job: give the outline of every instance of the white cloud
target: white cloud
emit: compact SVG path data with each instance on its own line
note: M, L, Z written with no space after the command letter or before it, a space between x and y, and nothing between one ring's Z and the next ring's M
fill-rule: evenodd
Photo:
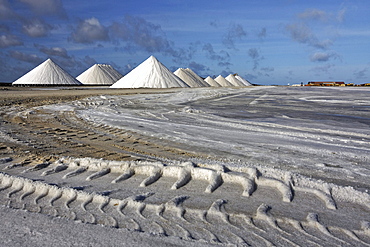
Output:
M23 25L23 29L22 27L24 33L31 37L43 37L47 35L52 28L52 26L46 23L41 20L37 19L32 19L34 20L29 21Z
M28 54L18 51L11 51L10 54L11 57L17 60L33 64L37 64L41 63L44 59L34 54Z
M354 76L357 78L355 79L365 79L367 78L367 74L368 68L365 68L361 70L357 70L354 72Z
M290 33L291 38L296 42L309 45L309 46L324 50L329 48L333 43L333 41L329 39L322 40L320 41L318 37L317 37L309 26L304 23L292 23L294 24L289 24L286 26L286 30Z
M113 38L117 41L124 41L126 44L126 50L133 51L138 48L144 49L149 52L161 52L168 53L173 55L177 55L175 50L173 49L172 44L167 38L164 31L162 30L161 26L147 21L143 18L134 16L126 15L122 22L115 22L110 26L110 30Z
M7 35L1 35L0 38L0 47L3 48L14 46L18 46L23 45L23 42L19 40L17 36L13 35L9 35L5 34Z
M91 19L87 19L80 21L76 28L71 35L71 38L74 42L79 43L86 43L84 44L94 43L97 41L108 41L109 39L108 33L108 29L100 23L98 19L94 18L89 18Z
M18 16L17 15L12 9L9 3L9 1L5 0L0 0L0 20L3 19L3 20L8 19L14 18Z
M338 11L337 16L336 18L338 22L343 22L345 20L345 16L347 11L347 8L342 8L342 9Z
M303 12L298 14L298 16L300 19L307 20L313 20L324 21L328 20L328 14L324 11L317 9L308 9Z
M60 17L66 17L66 13L61 0L19 0L19 1L28 5L35 14L40 15L56 15Z
M240 24L233 24L231 25L230 25L226 35L224 37L222 42L227 48L232 49L236 49L235 45L235 41L238 39L240 39L243 37L247 36L247 34L246 32Z
M57 47L53 47L49 48L41 45L37 45L36 43L35 47L39 49L39 51L49 56L55 56L65 58L67 59L71 57L68 54L66 49L65 48Z
M315 62L325 62L330 60L331 59L335 59L339 57L339 55L337 53L333 52L317 52L313 54L312 54L310 58L310 61Z

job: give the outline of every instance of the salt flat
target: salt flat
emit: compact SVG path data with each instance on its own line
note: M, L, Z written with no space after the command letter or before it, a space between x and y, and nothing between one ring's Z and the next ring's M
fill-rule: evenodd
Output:
M119 128L131 130L144 135L171 140L190 146L199 151L210 154L211 158L229 159L233 166L242 166L246 163L279 168L312 176L346 180L351 177L367 188L370 174L368 168L370 153L369 145L370 129L370 107L369 90L353 88L309 88L258 87L242 89L201 89L183 90L172 94L99 97L86 100L95 105L77 110L78 115L87 121L96 122Z
M103 225L112 237L123 230L135 241L139 235L144 244L152 239L170 245L177 243L181 245L214 245L291 246L370 246L370 197L369 193L370 129L370 90L364 88L258 87L242 88L211 88L173 89L165 91L153 91L129 95L120 95L114 90L105 90L73 100L60 98L39 104L4 106L1 110L3 123L0 127L1 147L1 171L0 204L16 209L9 212L17 215L17 210L21 209L51 218L40 218L37 224L50 219L55 224L54 216L68 219L63 224L83 223L78 226L93 234L102 234L98 228L85 227L85 223ZM69 241L89 241L82 234ZM105 238L92 240L99 245L104 245ZM113 245L122 244L118 242L108 242ZM5 233L16 234L16 230ZM48 92L40 92L40 97ZM9 241L15 243L12 236Z

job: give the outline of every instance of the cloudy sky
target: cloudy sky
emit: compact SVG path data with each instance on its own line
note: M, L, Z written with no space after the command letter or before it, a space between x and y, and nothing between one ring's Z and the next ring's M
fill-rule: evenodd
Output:
M237 73L254 83L266 85L273 84L292 84L314 80L335 80L359 83L370 81L370 1L366 0L228 0L157 0L101 0L0 0L0 82L12 82L48 58L52 59L72 75L76 76L95 63L107 63L112 65L124 75L151 55L155 56L166 66L173 71L180 67L189 67L201 76Z

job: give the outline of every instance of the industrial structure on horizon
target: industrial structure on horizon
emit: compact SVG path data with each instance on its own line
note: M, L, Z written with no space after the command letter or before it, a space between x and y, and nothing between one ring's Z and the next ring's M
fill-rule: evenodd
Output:
M370 86L370 83L367 83L356 85L353 83L346 83L342 81L310 81L304 86ZM303 84L302 82L301 85Z

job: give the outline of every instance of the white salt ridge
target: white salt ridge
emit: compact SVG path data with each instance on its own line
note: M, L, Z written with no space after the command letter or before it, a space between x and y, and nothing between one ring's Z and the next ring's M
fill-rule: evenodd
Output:
M242 82L235 78L234 75L230 74L231 75L228 75L225 79L229 81L233 86L237 87L241 87L245 86Z
M199 80L198 80L192 76L190 74L186 69L180 68L173 73L181 79L189 86L193 88L194 87L205 87L203 83Z
M84 84L91 85L111 85L123 77L122 74L121 74L110 65L106 64L95 64L85 71L78 76L77 79L78 80Z
M171 188L171 190L176 190L194 180L199 180L208 181L209 185L205 190L206 193L211 193L225 183L229 183L240 184L244 189L242 196L249 197L255 192L258 186L262 186L274 188L281 193L283 202L291 202L294 196L293 191L299 191L316 196L323 201L328 209L337 210L334 197L342 201L356 203L362 205L368 205L370 201L370 195L356 190L352 187L344 187L305 177L301 175L273 168L266 168L262 169L254 167L245 167L243 172L234 172L225 169L226 165L220 165L202 164L202 168L191 162L185 162L169 161L165 164L160 162L138 161L123 161L107 160L91 158L78 158L66 157L58 160L52 164L53 168L45 171L40 175L43 176L60 172L66 170L68 167L82 169L84 170L73 175L76 176L88 170L94 173L85 179L88 181L102 177L110 173L122 174L111 182L117 183L130 178L135 175L144 175L148 177L143 180L139 186L144 187L156 182L162 177L167 177L178 178ZM11 186L18 188L18 183L24 179L19 180L4 174L0 173L2 180L3 188ZM30 168L28 168L22 173L48 168L48 166L38 164ZM70 176L64 176L64 179Z
M221 87L221 85L214 80L214 79L209 76L204 80L212 87Z
M246 86L252 86L252 85L249 81L238 75L235 75L235 78L241 82Z
M233 87L233 84L232 84L222 76L220 75L214 79L217 83L223 87Z
M191 76L197 80L205 87L209 87L210 85L192 70L190 68L186 68L186 70Z
M59 66L50 59L47 60L14 82L13 81L13 85L82 85L82 83L80 82L65 71Z
M151 56L126 75L111 86L111 88L164 88L189 87L185 82L175 75L167 68L153 56Z
M173 73L185 82L185 83L191 87L208 87L211 86L207 83L200 77L194 72L190 69L188 68L186 69L180 68Z

